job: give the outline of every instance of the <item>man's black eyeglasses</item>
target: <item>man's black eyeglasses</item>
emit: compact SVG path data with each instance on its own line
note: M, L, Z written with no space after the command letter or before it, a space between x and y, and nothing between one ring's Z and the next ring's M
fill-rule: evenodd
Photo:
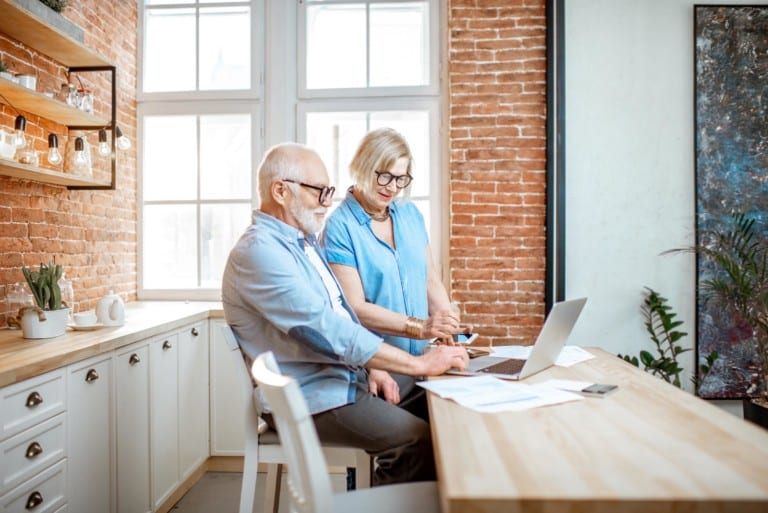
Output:
M394 179L397 188L402 189L408 186L411 182L413 178L410 174L401 175L397 176L385 171L384 172L378 171L374 171L377 177L377 181L378 185L385 186L389 185Z
M322 186L324 187L311 185L303 182L300 182L289 179L283 179L283 181L292 183L318 191L318 200L321 205L333 197L335 191L335 187Z

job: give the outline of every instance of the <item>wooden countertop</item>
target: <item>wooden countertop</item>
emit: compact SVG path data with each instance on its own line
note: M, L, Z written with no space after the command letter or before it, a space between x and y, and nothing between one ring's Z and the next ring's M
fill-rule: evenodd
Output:
M177 328L187 324L210 318L224 318L221 303L217 302L144 301L126 303L125 324L120 327L107 327L92 331L74 331L69 328L63 336L47 339L23 339L21 330L4 329L0 330L0 386L5 386L87 358L111 351L121 347Z

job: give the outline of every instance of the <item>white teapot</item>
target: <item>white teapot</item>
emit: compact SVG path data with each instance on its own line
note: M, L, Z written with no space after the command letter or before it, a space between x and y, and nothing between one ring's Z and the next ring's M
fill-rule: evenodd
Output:
M125 319L125 308L123 300L110 289L109 294L99 299L96 308L97 322L107 326L123 326Z

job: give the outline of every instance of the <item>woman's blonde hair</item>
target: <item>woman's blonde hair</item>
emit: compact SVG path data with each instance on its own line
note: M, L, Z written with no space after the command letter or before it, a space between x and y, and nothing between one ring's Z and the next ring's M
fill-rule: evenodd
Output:
M380 128L368 132L361 141L349 166L350 176L355 184L367 192L372 192L377 185L375 171L388 171L396 162L400 158L404 157L408 159L407 174L411 174L413 159L408 143L400 133L390 128ZM406 196L410 189L410 185L404 189Z

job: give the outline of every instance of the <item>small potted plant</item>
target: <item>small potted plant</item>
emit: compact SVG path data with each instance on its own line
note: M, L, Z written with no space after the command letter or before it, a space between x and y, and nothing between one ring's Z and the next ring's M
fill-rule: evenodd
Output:
M2 61L0 61L0 77L10 81L14 81L14 77L12 73L10 72L6 63Z
M35 339L56 337L65 333L69 314L68 306L62 299L59 281L63 273L63 267L52 262L47 265L41 263L38 272L23 266L22 271L34 297L35 305L21 308L16 320L21 327L24 338Z

